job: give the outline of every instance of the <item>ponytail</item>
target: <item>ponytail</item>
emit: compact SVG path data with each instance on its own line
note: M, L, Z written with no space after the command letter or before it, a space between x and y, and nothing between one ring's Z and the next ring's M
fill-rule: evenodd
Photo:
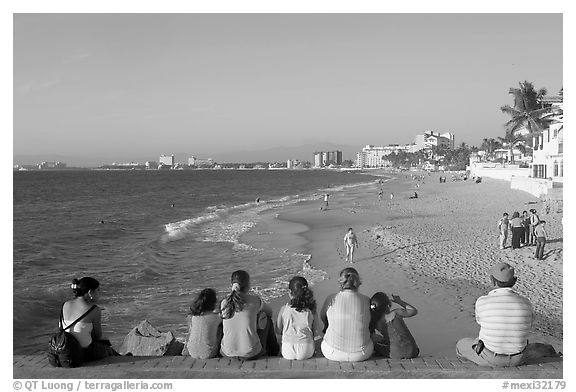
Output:
M347 289L357 291L360 285L361 285L361 281L358 272L353 268L349 267L342 270L340 274L339 281L342 290Z
M223 307L221 310L221 315L223 319L229 319L233 317L235 313L243 310L245 303L245 301L241 293L247 290L249 286L249 274L245 271L240 270L234 272L231 277L232 285L230 294L225 298Z
M73 291L75 297L79 297L83 296L91 290L95 290L99 287L99 283L96 279L89 277L84 277L78 280L74 278L70 286Z
M291 279L289 283L289 287L292 297L288 305L300 312L307 310L314 312L316 311L316 302L313 297L313 293L311 289L309 289L306 279L302 277L296 276Z

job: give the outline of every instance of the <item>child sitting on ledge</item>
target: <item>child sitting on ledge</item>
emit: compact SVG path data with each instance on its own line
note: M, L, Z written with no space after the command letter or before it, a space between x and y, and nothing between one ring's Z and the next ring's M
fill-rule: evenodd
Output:
M419 349L403 318L411 317L417 314L417 309L405 302L398 296L392 294L392 301L388 297L384 292L377 292L372 297L370 301L371 315L370 330L372 339L374 343L374 352L387 358L398 359L405 359L418 357ZM400 305L402 308L391 309L392 302Z

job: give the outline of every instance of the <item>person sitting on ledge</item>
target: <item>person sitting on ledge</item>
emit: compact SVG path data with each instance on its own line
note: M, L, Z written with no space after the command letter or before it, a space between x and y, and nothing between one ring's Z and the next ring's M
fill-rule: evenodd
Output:
M469 338L460 339L457 343L456 348L457 355L467 359L481 366L502 367L516 366L524 363L524 352L527 345L527 340L533 321L533 310L530 301L526 298L515 293L512 289L517 279L514 274L514 269L508 263L498 263L490 270L490 276L492 283L496 288L476 301L475 310L476 321L480 326L479 337L475 339Z
M327 297L320 313L320 317L324 324L325 335L321 345L321 351L326 358L334 361L351 362L364 361L372 355L374 348L370 336L369 325L371 317L370 308L370 299L366 296L357 292L361 282L358 272L353 268L346 268L341 271L339 279L341 291Z
M250 277L246 271L238 270L233 273L231 277L232 288L230 293L221 303L221 313L223 320L223 337L221 343L220 353L225 357L247 360L256 359L261 356L270 355L274 356L278 354L279 348L274 331L272 319L272 311L257 295L249 294L250 288Z
M290 302L282 306L278 314L276 326L276 331L282 338L281 352L283 357L290 360L302 360L310 358L314 355L315 349L314 338L317 323L316 302L305 278L298 276L294 276L288 284Z
M219 356L220 343L222 338L222 320L218 311L216 310L217 300L216 292L210 288L202 290L197 296L190 307L190 315L188 316L189 336L186 345L189 355L194 358L203 359L213 358Z
M62 311L62 327L65 328L72 323L87 311L94 305L94 309L72 327L68 332L74 336L83 350L83 362L92 361L119 355L111 346L110 341L103 338L101 324L101 309L96 304L99 298L99 282L95 279L91 277L84 277L80 279L74 279L71 285L75 298L67 301L63 304Z
M372 314L370 325L371 336L374 343L374 351L385 358L400 359L414 358L418 356L419 350L414 338L410 332L403 319L415 316L418 310L413 306L404 301L398 296L392 294L392 301L384 292L377 292L372 296L370 305ZM401 308L392 309L392 303L398 304Z

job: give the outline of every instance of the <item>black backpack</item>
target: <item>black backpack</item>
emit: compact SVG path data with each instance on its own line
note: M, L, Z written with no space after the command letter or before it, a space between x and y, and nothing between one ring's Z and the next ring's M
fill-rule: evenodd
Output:
M84 360L84 351L75 337L70 333L66 331L71 328L97 307L94 304L90 309L68 326L63 329L63 305L60 315L59 330L51 338L49 342L47 355L49 363L53 366L58 367L65 367L70 368L80 366Z

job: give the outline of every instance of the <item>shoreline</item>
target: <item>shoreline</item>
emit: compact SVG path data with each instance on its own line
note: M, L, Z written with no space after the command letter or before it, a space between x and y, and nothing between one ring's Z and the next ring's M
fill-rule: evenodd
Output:
M562 351L562 303L550 308L550 302L562 297L562 238L561 213L546 217L550 227L550 238L558 240L547 245L546 252L553 252L543 264L552 264L552 271L560 271L560 276L544 272L542 264L530 259L534 246L514 251L497 249L497 237L495 225L503 207L511 205L507 210L533 208L520 201L534 202L535 198L524 192L510 189L506 181L488 180L476 185L469 180L438 184L438 175L428 176L418 190L420 197L414 200L407 199L414 190L414 181L399 174L383 184L384 198L380 202L377 197L379 183L348 189L332 194L328 211L320 211L321 200L302 202L262 216L262 221L242 236L242 242L259 247L266 246L279 247L292 252L311 255L309 265L327 273L327 278L313 285L312 289L319 309L327 296L338 291L337 277L341 269L351 265L359 271L363 283L359 291L370 297L376 290L399 295L419 310L418 316L405 320L418 344L422 355L453 355L458 338L477 336L479 328L474 319L474 303L478 296L486 294L491 289L487 275L490 266L501 261L509 262L517 269L519 278L515 290L530 299L535 308L535 323L529 341L553 344L557 351ZM343 237L348 227L353 227L360 242L353 265L344 261ZM287 295L269 301L275 318L280 307L289 300ZM545 289L535 292L531 284L532 279L539 283L548 279ZM388 194L392 190L395 196L391 204ZM269 235L258 235L266 230ZM453 219L447 225L445 218ZM489 198L496 193L498 198Z

